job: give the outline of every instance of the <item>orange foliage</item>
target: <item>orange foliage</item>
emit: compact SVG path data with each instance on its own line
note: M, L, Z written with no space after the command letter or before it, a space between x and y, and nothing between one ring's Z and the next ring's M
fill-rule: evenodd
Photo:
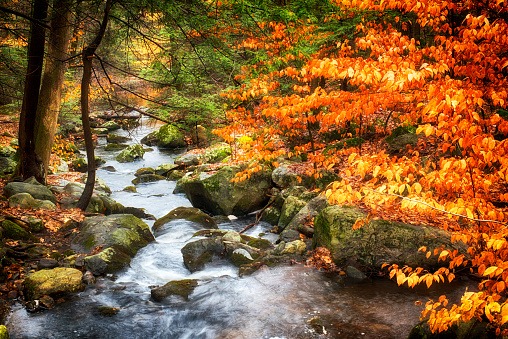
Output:
M250 168L234 180L241 180L264 166L270 166L279 155L295 156L307 154L310 172L316 169L340 169L343 180L330 185L324 194L335 204L359 204L378 214L383 210L420 216L420 220L436 219L442 228L453 232L452 241L463 241L469 248L466 254L444 248L421 250L438 257L444 266L433 273L419 268L390 266L390 276L399 284L418 285L452 281L459 268L470 267L472 273L482 278L478 292L465 292L460 305L449 306L446 297L428 303L421 317L428 317L432 331L446 330L455 322L484 317L498 328L508 322L508 303L506 299L508 268L507 180L508 176L508 122L496 112L508 107L508 24L504 19L508 13L508 4L504 1L416 1L335 0L339 13L326 18L327 22L354 15L362 15L362 10L395 10L403 14L410 13L416 17L416 23L403 22L400 29L394 28L401 18L395 18L394 23L364 21L358 25L354 41L336 41L336 51L325 47L308 56L294 51L297 45L310 44L328 35L303 22L292 26L272 22L259 24L267 33L261 37L253 35L238 43L237 47L265 51L268 57L249 68L245 67L237 79L246 81L243 85L224 94L234 108L228 112L229 126L215 132L232 144L241 136L250 136L249 142L239 143L238 160L250 161ZM395 156L386 153L381 145L375 146L327 150L324 136L330 131L339 131L354 123L358 125L357 133L377 119L392 119L416 126L421 137L419 146L405 155ZM422 43L405 35L404 30L411 24L417 24L435 40ZM282 92L282 84L292 83L292 90ZM366 221L360 220L354 225L359 227Z

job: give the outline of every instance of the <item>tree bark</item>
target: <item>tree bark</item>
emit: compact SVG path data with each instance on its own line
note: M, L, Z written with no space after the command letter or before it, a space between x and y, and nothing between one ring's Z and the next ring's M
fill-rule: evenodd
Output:
M85 211L90 201L93 191L95 183L95 161L93 141L89 118L89 106L88 101L90 84L92 73L92 64L94 55L104 36L108 22L110 12L113 2L112 0L107 0L105 6L104 14L100 28L91 44L90 44L82 51L83 69L83 73L81 85L81 106L83 130L84 134L88 165L87 174L87 178L84 190L78 202L77 207L82 210Z
M20 155L20 166L18 170L19 174L25 179L34 176L39 182L44 183L44 179L41 170L42 162L35 150L35 124L42 70L44 59L45 33L45 28L38 24L37 21L44 21L47 16L48 4L47 0L34 0L32 11L33 20L30 26L30 38L28 48L28 60L24 91L23 102L20 116L19 133Z
M43 170L42 174L45 181L49 166L51 153L61 104L61 95L63 87L64 77L67 66L64 61L67 57L67 52L70 42L71 24L70 26L71 14L70 8L73 0L55 0L53 6L53 11L51 17L51 29L49 37L46 61L40 93L40 98L36 116L35 137L35 151L41 157L43 165Z

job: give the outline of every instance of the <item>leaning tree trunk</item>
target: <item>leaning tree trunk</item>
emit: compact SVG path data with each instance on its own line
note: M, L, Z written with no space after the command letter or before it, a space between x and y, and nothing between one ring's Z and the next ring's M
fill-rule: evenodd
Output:
M83 73L81 85L81 104L83 131L84 133L87 156L88 167L87 172L87 178L85 188L78 202L77 207L82 210L85 211L90 201L93 192L95 181L95 161L93 141L89 118L89 105L88 101L92 70L92 64L94 55L105 33L113 0L107 0L105 7L103 19L99 30L95 38L90 45L85 48L82 53L83 67Z
M35 151L35 126L42 70L44 59L45 33L45 28L38 24L37 21L44 22L47 16L48 4L47 0L34 0L32 17L36 20L31 22L30 31L30 38L28 48L28 59L24 91L23 102L20 117L19 129L20 161L19 173L25 179L34 176L39 182L44 183L44 179L42 175L42 163L40 158Z
M66 64L67 52L70 43L71 23L70 25L71 13L70 8L73 0L55 0L53 6L53 10L50 23L51 29L48 42L48 47L46 60L40 93L39 103L37 111L35 131L35 151L41 158L43 166L42 174L45 181L49 166L51 153L61 104L61 96L66 68Z

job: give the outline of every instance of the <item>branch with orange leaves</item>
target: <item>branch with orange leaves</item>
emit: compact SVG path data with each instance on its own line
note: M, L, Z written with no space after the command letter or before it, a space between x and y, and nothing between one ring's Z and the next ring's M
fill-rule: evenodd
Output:
M446 214L448 214L470 220L475 222L496 223L505 226L504 228L508 228L508 224L507 223L495 220L483 219L474 218L464 215L447 211L443 209L438 208L429 204L425 202L413 199L400 195L394 193L390 193L380 192L375 190L368 187L362 187L364 188L375 193L383 195L399 197L399 198L420 204L424 205L430 208Z

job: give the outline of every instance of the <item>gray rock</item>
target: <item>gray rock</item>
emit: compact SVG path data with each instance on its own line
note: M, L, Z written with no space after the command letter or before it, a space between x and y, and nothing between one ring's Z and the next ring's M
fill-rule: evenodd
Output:
M33 198L43 200L48 200L54 203L58 202L57 201L56 196L46 187L40 184L33 184L22 182L12 182L7 184L4 188L4 192L5 196L9 198L15 194L20 193L29 193Z
M198 285L198 280L194 279L183 279L185 280L172 281L168 282L163 286L155 288L151 290L151 296L153 300L159 302L168 297L172 295L178 295L188 299L188 297Z
M117 155L116 159L117 161L122 163L136 161L134 160L142 159L145 152L145 151L141 145L137 144L133 145L131 145L124 149L121 153Z
M163 176L158 175L154 174L143 174L138 176L131 181L134 185L137 185L141 183L153 182L162 180L166 180L167 179Z
M217 229L218 227L214 219L210 216L197 208L189 207L179 207L174 209L164 216L155 221L154 225L152 227L153 232L157 234L158 231L160 231L162 226L168 223L173 220L184 219L195 223L200 225L204 228L209 229Z
M114 214L107 216L98 216L86 218L82 225L80 233L71 241L71 249L77 252L88 254L95 248L103 248L103 251L95 255L85 258L86 268L95 274L113 273L127 266L130 262L130 258L134 256L138 250L154 240L154 238L147 224L135 216L128 214Z
M279 230L279 231L283 231L286 227L298 213L301 209L307 205L308 203L294 196L289 196L285 201L282 208L280 217L277 225Z
M300 239L300 232L298 231L298 227L309 223L325 208L329 206L328 199L324 196L318 196L310 201L296 214L285 228L281 233L279 237L278 241L286 241L286 242Z
M17 164L16 150L12 147L8 146L2 147L0 145L0 175L12 174L15 171Z
M36 199L35 203L33 207L33 208L38 209L52 210L56 210L57 208L57 206L52 202L48 200L42 200Z
M417 250L422 246L426 246L430 248L438 248L443 245L447 248L452 250L456 249L465 253L467 247L461 242L451 244L451 238L449 233L433 227L411 225L383 220L372 220L367 224L353 231L353 224L359 219L364 219L368 216L356 208L347 206L329 206L314 218L314 227L313 248L325 247L330 250L333 261L337 264L342 265L346 263L361 265L377 270L385 263L432 269L443 266L443 262L438 263L436 258L426 258L425 253Z
M214 255L220 255L224 249L224 246L220 238L216 237L210 238L202 239L188 243L184 246L181 250L183 257L184 264L190 272L195 272L204 268L205 264L212 260Z
M111 133L112 134L108 134L106 138L108 143L121 144L125 142L130 140L131 138Z
M57 267L59 264L57 260L49 258L41 258L38 264L38 269L49 269Z
M183 187L187 196L191 202L193 206L204 210L214 215L244 215L262 208L268 200L268 195L271 185L271 173L268 171L260 171L251 175L249 179L234 184L230 180L234 178L236 174L242 171L241 166L229 166L222 168L218 171L212 174L203 173L183 180Z
M134 175L136 176L134 177L139 177L143 175L150 174L155 174L155 170L153 168L149 167L145 167L143 168L139 168Z
M155 174L163 176L166 176L172 171L179 166L173 163L167 163L165 164L159 165L159 166L155 168Z
M253 262L254 260L251 255L248 251L242 248L241 248L234 250L230 258L230 260L234 265L238 267L245 264L249 264Z
M192 166L196 166L202 164L204 159L203 154L199 153L186 153L174 159L175 165L179 166L183 166L187 167Z
M364 280L368 278L365 274L356 268L352 266L347 266L346 271L347 277L354 280L360 280L358 281Z
M28 193L17 193L9 197L8 201L9 205L9 207L17 207L26 209L31 208L33 208L36 203L36 200Z

